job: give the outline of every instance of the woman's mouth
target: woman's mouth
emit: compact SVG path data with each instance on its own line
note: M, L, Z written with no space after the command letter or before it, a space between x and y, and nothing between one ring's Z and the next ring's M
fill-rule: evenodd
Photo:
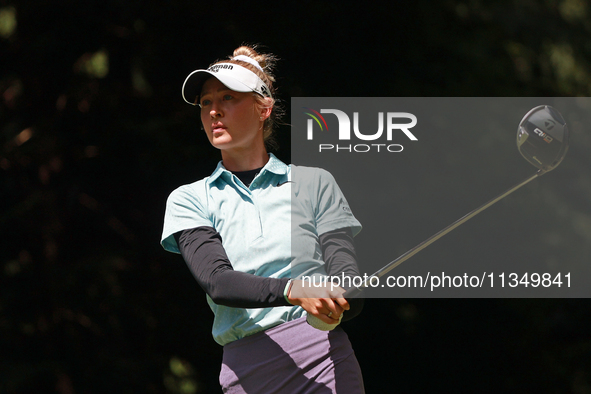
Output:
M212 132L214 133L218 133L222 132L226 130L226 127L221 122L217 122L217 123L212 124Z

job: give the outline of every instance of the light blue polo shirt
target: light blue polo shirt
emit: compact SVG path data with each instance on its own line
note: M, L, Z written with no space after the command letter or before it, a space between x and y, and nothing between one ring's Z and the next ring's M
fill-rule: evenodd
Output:
M322 169L287 165L271 154L269 160L248 188L220 162L211 176L190 184L182 186L172 192L167 201L161 245L168 251L180 253L173 234L183 230L204 226L213 227L221 235L222 243L234 270L266 277L281 278L297 278L303 275L326 275L318 236L326 232L350 226L355 236L362 228L351 212L346 200L331 174ZM306 312L300 307L294 306L245 309L217 305L207 296L208 303L215 315L212 332L214 339L222 345L288 321L304 316Z

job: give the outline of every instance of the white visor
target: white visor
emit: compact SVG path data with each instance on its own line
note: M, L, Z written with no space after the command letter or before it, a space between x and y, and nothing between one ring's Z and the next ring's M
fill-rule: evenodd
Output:
M237 92L254 92L259 94L264 97L272 97L268 86L253 72L242 66L231 63L219 63L210 67L206 70L204 69L196 70L189 74L184 83L182 89L183 98L188 104L196 105L195 99L200 95L202 87L206 80L212 76L216 78L228 88Z

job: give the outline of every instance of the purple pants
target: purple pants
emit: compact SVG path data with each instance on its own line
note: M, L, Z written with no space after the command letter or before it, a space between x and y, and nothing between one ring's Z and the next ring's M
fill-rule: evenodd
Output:
M320 394L360 394L365 392L360 368L346 333L340 327L328 332L320 331L308 325L304 317L230 343L224 346L220 382L224 393L270 394L274 393L291 394L315 393Z

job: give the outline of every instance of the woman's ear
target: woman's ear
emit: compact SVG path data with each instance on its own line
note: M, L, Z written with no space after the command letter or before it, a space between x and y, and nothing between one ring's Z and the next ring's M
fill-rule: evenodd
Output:
M268 97L264 97L264 105L260 106L260 110L259 114L260 116L260 120L266 120L271 114L273 108L274 100Z

